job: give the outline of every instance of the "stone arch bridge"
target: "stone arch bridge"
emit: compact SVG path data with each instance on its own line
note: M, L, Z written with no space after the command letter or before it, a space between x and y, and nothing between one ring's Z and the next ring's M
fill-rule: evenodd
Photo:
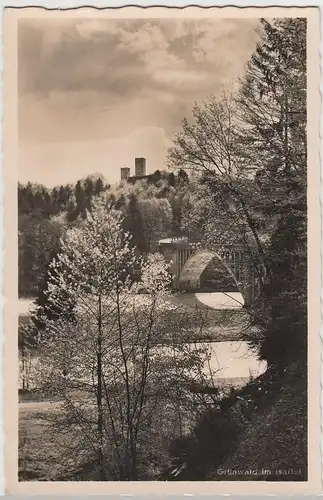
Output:
M190 243L187 238L166 238L159 241L159 249L167 262L172 262L170 270L174 277L172 285L174 290L191 292L204 291L220 291L224 292L235 291L239 291L243 297L245 306L250 306L255 302L261 291L261 277L257 271L250 255L243 247L232 246L222 247L216 250L212 250L200 248L196 244Z

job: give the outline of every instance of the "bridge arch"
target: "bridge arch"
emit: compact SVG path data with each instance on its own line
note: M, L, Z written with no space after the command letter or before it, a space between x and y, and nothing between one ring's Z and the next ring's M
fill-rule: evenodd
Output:
M212 264L216 269L217 279L221 282L220 274L228 286L229 281L235 287L230 291L237 290L241 293L245 306L250 306L255 302L260 293L260 280L251 257L244 248L235 247L222 247L218 249L209 249L197 248L184 238L180 239L174 239L168 238L160 241L160 250L166 260L171 263L171 271L174 277L173 282L173 288L178 290L187 291L209 291L205 289L205 274Z
M203 249L198 251L189 258L184 265L177 281L177 287L179 290L194 291L198 290L211 291L213 287L212 281L216 281L216 286L223 291L233 291L233 289L238 290L243 296L243 288L236 273L229 267L224 259L215 251ZM208 276L206 274L209 269ZM213 273L213 277L209 275Z

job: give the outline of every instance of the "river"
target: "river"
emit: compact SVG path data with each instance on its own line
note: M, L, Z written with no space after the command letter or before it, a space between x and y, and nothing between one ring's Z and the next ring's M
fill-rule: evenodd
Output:
M266 362L260 362L254 352L249 348L247 343L243 341L223 341L219 342L209 342L205 343L211 355L209 366L205 367L206 370L210 369L215 372L214 378L225 381L235 386L244 384L252 377L256 377L266 370ZM242 308L243 303L241 295L237 293L198 293L196 294L182 294L174 298L177 300L183 300L186 304L194 306L199 305L203 308L206 307L214 310ZM19 316L26 316L34 304L32 300L28 299L19 299Z

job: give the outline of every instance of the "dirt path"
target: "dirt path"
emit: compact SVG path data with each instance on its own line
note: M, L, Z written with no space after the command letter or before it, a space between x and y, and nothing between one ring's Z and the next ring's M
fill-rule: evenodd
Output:
M34 401L30 402L19 402L18 409L19 407L19 412L38 412L49 411L57 409L60 409L62 403L58 402L42 401Z

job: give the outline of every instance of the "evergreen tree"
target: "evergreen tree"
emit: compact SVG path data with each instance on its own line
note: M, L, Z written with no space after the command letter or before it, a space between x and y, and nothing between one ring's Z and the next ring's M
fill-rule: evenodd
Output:
M138 249L140 253L145 254L148 250L145 232L143 223L137 198L135 194L131 191L127 207L127 213L124 222L125 230L131 235L132 239L132 244Z
M293 335L294 323L298 311L303 310L304 294L297 289L301 286L296 276L302 276L303 283L301 289L305 288L306 232L306 19L292 18L286 19L263 20L260 42L247 67L246 75L236 96L224 92L221 99L214 96L200 106L196 104L193 109L193 122L183 120L183 131L175 137L174 145L169 154L171 167L191 169L204 174L204 180L213 196L208 219L203 227L208 245L218 244L221 239L238 242L250 256L256 273L261 281L262 299L258 302L256 311L250 311L252 316L263 329L263 336L255 339L258 348L263 343L261 354L272 364L284 365L303 351L307 331L299 335L296 343ZM175 223L180 224L181 207L172 202ZM281 281L284 268L287 276L295 263L296 267L290 279ZM287 319L281 322L282 310L278 304L286 304L284 313ZM288 244L288 253L281 251L279 237L283 247ZM293 342L296 349L287 348Z
M77 466L80 460L78 450L82 450L81 459L91 464L99 480L143 480L158 474L152 468L152 456L159 470L164 461L165 442L181 434L183 416L195 414L192 404L192 396L188 389L192 384L205 385L207 379L204 368L210 354L206 345L187 346L187 328L196 328L202 324L200 316L179 307L173 321L169 315L169 300L168 289L170 281L168 266L161 255L154 255L142 260L130 243L131 236L123 231L122 215L110 206L104 197L98 197L94 201L81 227L67 231L57 259L52 262L48 302L54 310L62 303L62 292L73 298L77 305L72 323L61 315L54 320L46 318L46 336L40 350L43 388L63 402L63 411L54 415L50 422L64 432L61 451L71 456L71 450L75 451ZM139 269L140 282L134 285L129 269ZM167 349L159 349L161 338L167 338ZM138 290L145 290L146 294L138 297ZM211 380L214 372L210 369Z
M248 65L246 77L239 95L238 101L242 119L247 125L240 137L244 151L242 157L254 170L260 193L253 201L260 221L266 221L264 226L272 228L272 235L267 253L271 271L270 281L267 285L266 294L270 304L268 322L260 352L270 364L281 363L285 364L293 359L306 359L306 320L306 237L307 227L306 180L307 167L306 162L306 19L299 18L276 19L271 22L262 19L262 39Z
M18 220L19 240L19 294L22 296L33 296L37 295L40 281L43 277L47 266L51 258L52 252L57 249L60 235L60 230L58 226L42 214L34 211L32 214L20 216Z
M75 191L75 196L77 212L77 216L79 214L83 217L85 217L86 210L88 205L87 200L86 193L84 189L80 180L76 182Z
M241 158L251 167L260 173L262 182L267 181L272 183L271 189L267 191L276 195L275 190L284 198L285 194L280 186L285 174L289 183L288 174L295 172L302 177L305 183L306 165L306 19L296 18L274 20L270 23L262 19L262 38L247 67L246 75L237 100L243 123L242 132L239 137L241 146Z
M105 187L102 179L99 177L96 181L94 191L96 195L97 195L104 191L105 189Z
M169 186L174 187L175 187L176 183L176 179L174 174L172 171L168 176L168 182Z
M85 179L84 184L84 188L85 196L87 203L87 208L89 208L92 196L93 196L94 192L94 184L92 178L89 176Z

